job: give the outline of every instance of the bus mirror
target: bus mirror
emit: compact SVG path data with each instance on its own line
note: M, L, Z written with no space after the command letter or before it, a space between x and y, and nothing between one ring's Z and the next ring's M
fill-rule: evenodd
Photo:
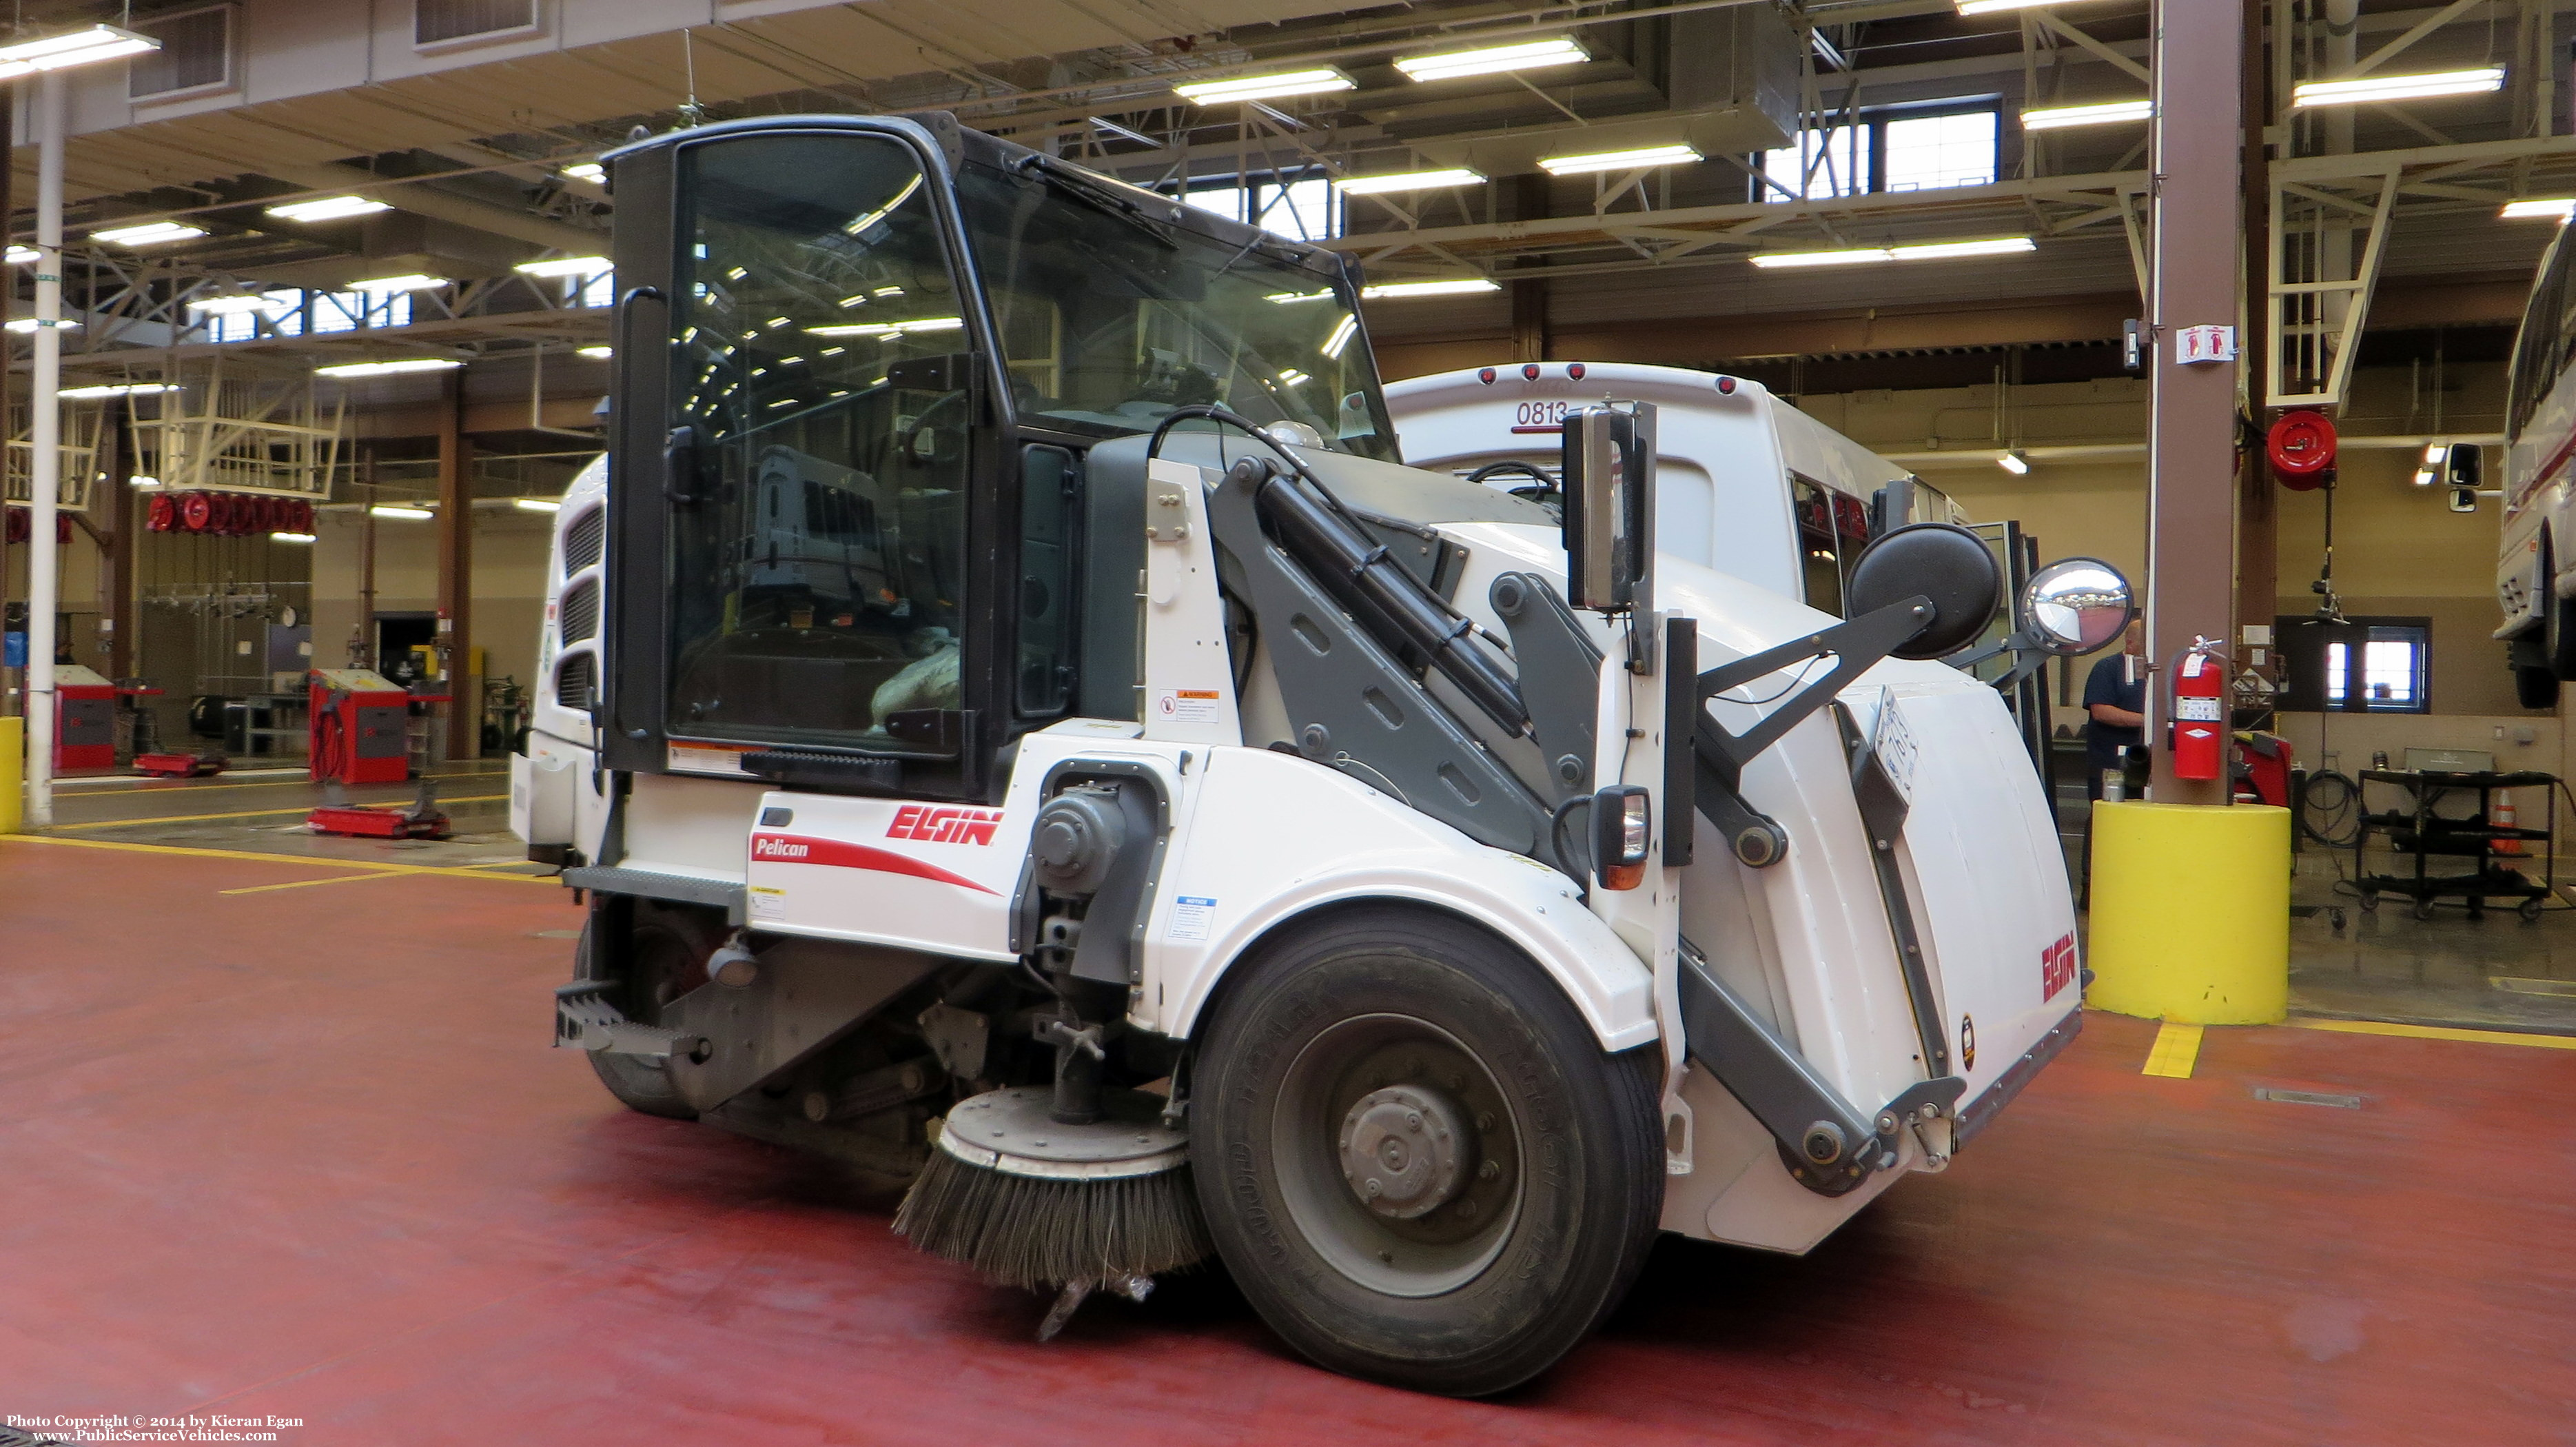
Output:
M1889 651L1892 656L1914 660L1943 658L1970 645L1984 632L2004 596L2004 577L1993 553L1977 535L1956 525L1926 522L1899 527L1866 546L1853 564L1844 593L1847 616L1855 619L1918 596L1928 599L1934 614L1913 637Z
M2022 589L2020 624L2031 640L2046 652L2069 658L2092 653L2119 639L2136 612L2131 584L2114 566L2096 559L2076 556L2053 563L2035 572Z
M2449 509L2457 513L2474 513L2477 509L2477 490L2473 487L2454 487L2450 490Z
M2482 449L2475 443L2454 443L2447 448L2445 472L2448 484L2454 488L2473 491L2481 486L2482 466ZM2454 498L2454 510L2464 511L2473 510L2474 502L2462 508Z
M1624 611L1635 605L1652 557L1652 410L1640 403L1634 412L1601 405L1567 411L1563 426L1560 486L1564 497L1562 526L1568 558L1568 600L1576 607L1606 612Z

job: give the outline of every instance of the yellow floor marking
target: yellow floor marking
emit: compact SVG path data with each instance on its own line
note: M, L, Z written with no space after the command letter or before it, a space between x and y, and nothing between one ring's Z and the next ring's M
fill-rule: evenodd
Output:
M127 793L154 792L200 792L220 790L301 787L316 787L316 783L299 770L296 777L275 779L261 782L201 783L189 780L131 779L120 778L110 781L126 787L94 787L81 789L76 793L63 793L57 796L66 799L116 796ZM467 778L500 778L503 772L498 770L477 770L427 775L431 779ZM80 781L56 781L60 785Z
M2142 1070L2143 1075L2188 1079L2192 1076L2204 1033L2202 1025L2166 1022L2162 1026Z
M342 875L275 884L217 891L219 894L228 896L368 880L385 879L432 872L426 869L383 869L361 874Z
M213 821L310 813L315 805L300 805L287 808L231 812L196 815L104 820L54 826L62 830L80 830L178 823ZM510 796L504 795L472 796L437 801L442 804L459 804L505 800Z
M2306 1019L2286 1022L2294 1028L2347 1033L2569 1050L2576 1050L2576 1037L2531 1033L2427 1026L2371 1021Z
M106 841L35 835L0 835L0 843L25 843L194 857L200 857L327 868L336 868L544 884L556 884L556 876L498 874L459 867L408 865L359 860L117 841Z

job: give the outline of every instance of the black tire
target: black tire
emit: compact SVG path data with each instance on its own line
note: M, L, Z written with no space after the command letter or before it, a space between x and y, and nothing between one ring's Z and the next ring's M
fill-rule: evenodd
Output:
M2576 680L2576 599L2559 599L2551 595L2542 604L2544 618L2543 645L2549 671L2559 680Z
M1292 925L1236 966L1201 1043L1190 1117L1196 1186L1217 1247L1241 1289L1277 1334L1322 1367L1406 1388L1466 1397L1500 1392L1536 1376L1584 1338L1626 1293L1656 1235L1665 1184L1658 1103L1660 1050L1607 1054L1558 986L1515 950L1463 920L1403 907L1362 907ZM1368 1151L1346 1168L1345 1143L1373 1121L1399 1155L1408 1129L1422 1140L1409 1161ZM1396 1185L1369 1202L1382 1160Z
M705 961L722 940L722 928L700 912L662 908L641 900L634 904L630 976L614 999L628 1018L650 1024L659 1024L661 1009L705 979ZM695 1120L696 1112L680 1094L661 1060L587 1050L586 1055L601 1082L621 1103L638 1112L672 1119ZM594 933L613 912L596 909L577 946L576 979L603 978L593 946Z
M2517 702L2522 708L2537 710L2554 708L2559 700L2560 679L2547 667L2515 666L2513 670Z

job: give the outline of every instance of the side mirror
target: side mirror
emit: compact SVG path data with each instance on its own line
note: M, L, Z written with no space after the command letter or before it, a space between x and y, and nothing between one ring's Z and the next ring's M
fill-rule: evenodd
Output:
M2477 508L2477 490L2472 487L2453 487L2450 491L2448 509L2457 513L2474 513Z
M1854 562L1844 592L1847 616L1857 618L1917 595L1930 599L1935 617L1911 639L1890 651L1892 656L1914 660L1943 658L1967 646L1982 634L2004 598L2004 580L1994 553L1971 531L1951 524L1924 522L1898 527L1868 544Z
M2031 642L2047 653L2068 658L2092 653L2119 639L2137 612L2133 592L2126 578L2113 566L2092 557L2075 557L2052 563L2032 574L2020 597L2021 625Z
M2474 443L2454 443L2448 447L2445 460L2445 473L2448 484L2453 488L2473 491L2481 486L2482 472L2482 449Z
M1637 403L1634 412L1600 405L1567 412L1562 432L1563 533L1568 556L1568 600L1576 607L1606 612L1624 611L1636 605L1646 585L1653 552L1652 523L1653 416L1651 406Z

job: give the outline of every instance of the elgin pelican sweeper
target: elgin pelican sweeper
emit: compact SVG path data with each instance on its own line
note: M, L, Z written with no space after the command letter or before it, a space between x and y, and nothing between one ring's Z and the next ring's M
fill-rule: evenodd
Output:
M558 1032L626 1105L820 1152L911 1184L893 1228L985 1277L1056 1293L1050 1331L1090 1292L1144 1295L1156 1275L1216 1257L1276 1332L1323 1366L1431 1392L1489 1394L1545 1370L1618 1303L1658 1232L1801 1253L1908 1172L1939 1172L2077 1030L2073 916L2049 808L1996 691L1939 662L1987 628L2001 592L1990 552L1949 525L1896 526L1857 560L1838 616L1655 549L1653 408L1608 397L1563 417L1561 511L1400 462L1346 261L930 117L761 118L645 139L614 153L617 348L609 456L574 483L558 516L537 725L512 772L514 826L589 902L573 983L557 992ZM2030 646L2080 648L2128 616L2122 589L2028 599Z

